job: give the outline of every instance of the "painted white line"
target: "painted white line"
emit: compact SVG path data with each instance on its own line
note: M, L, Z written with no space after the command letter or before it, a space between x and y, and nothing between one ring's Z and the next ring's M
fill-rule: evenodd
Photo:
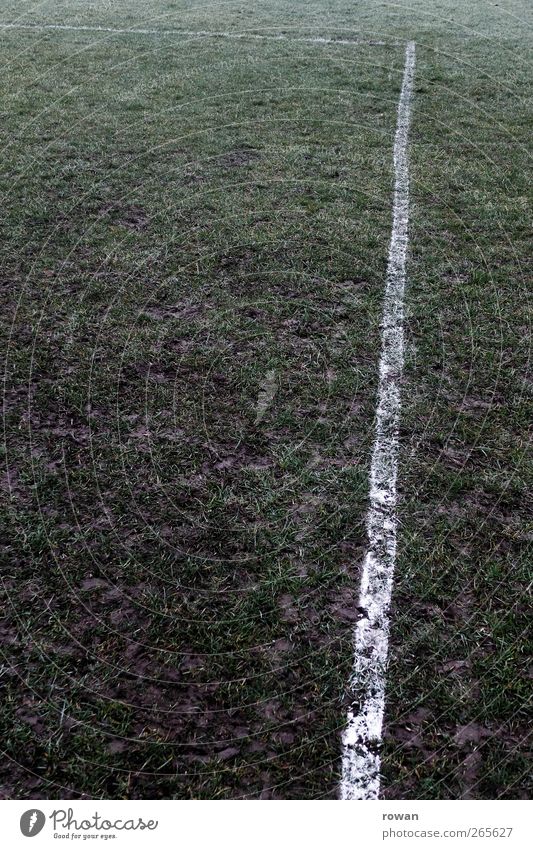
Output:
M167 30L130 28L119 28L96 26L49 24L26 24L4 23L0 25L0 30L27 30L44 31L49 30L119 34L174 36L208 38L240 39L299 42L316 44L337 45L366 45L387 46L388 42L376 40L348 39L340 39L325 37L293 37L282 34L272 35L241 32L200 30L196 31L171 29Z
M404 356L403 313L408 238L409 192L408 140L415 61L415 44L411 42L406 45L404 73L397 115L397 126L394 147L394 168L395 178L392 231L389 250L382 327L382 347L379 368L379 379L375 434L370 473L370 492L367 519L368 548L363 564L359 605L363 613L355 628L354 641L354 664L350 684L351 704L342 741L342 775L339 797L344 800L377 799L380 787L380 753L385 696L385 681L389 636L389 614L396 555L398 438L401 403L401 384Z

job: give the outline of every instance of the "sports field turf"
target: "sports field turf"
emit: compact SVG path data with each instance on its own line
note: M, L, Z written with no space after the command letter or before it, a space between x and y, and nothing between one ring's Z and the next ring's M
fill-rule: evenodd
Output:
M531 11L526 0L366 2L272 0L195 6L185 0L0 3L0 45L0 157L4 408L2 660L0 723L3 798L336 798L340 779L341 739L348 710L360 573L367 543L365 525L376 408L384 289L392 222L393 148L407 41L417 43L409 139L410 209L398 488L398 536L382 757L384 798L520 798L528 796L531 698L531 391L530 217Z

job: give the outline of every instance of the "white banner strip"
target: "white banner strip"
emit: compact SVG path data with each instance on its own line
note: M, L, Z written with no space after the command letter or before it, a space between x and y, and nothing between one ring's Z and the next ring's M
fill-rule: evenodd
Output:
M1 801L2 842L5 847L43 847L78 844L99 846L172 848L185 847L239 847L304 846L308 849L322 849L326 846L361 847L408 846L412 849L434 847L498 847L508 849L529 846L531 803L518 801L404 801L359 801L356 808L333 801L236 802L224 801L36 801Z

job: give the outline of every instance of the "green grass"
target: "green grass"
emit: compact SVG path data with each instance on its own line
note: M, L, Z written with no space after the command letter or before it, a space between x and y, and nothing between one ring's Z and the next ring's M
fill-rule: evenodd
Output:
M0 34L4 67L1 78L2 312L5 329L5 554L2 642L5 687L0 711L5 797L314 798L335 797L362 555L379 350L382 298L391 221L392 148L406 39L417 41L417 65L411 145L412 211L400 486L402 497L383 766L385 796L405 798L526 796L527 710L528 481L525 449L531 408L526 371L530 342L526 281L528 180L525 51L522 2L499 8L445 1L429 15L426 4L331 3L301 6L278 2L190 9L185 3L128 3L120 14L108 3L0 3L0 19L92 26L278 32L386 41L386 45L328 46L304 43L83 32L11 30Z

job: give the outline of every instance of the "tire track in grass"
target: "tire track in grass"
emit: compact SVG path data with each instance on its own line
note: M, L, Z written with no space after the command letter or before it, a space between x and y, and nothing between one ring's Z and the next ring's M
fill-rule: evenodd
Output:
M346 726L342 739L342 772L340 795L342 800L375 799L379 797L380 779L380 755L385 695L385 681L389 636L389 613L396 556L398 436L401 405L401 381L404 358L403 314L408 240L409 190L408 141L415 62L415 43L406 44L404 73L397 115L397 125L394 147L394 170L395 178L392 231L389 250L382 324L382 347L379 368L379 378L375 433L370 472L370 502L367 517L368 548L363 564L359 604L362 614L354 630L354 664L349 688L351 699Z

